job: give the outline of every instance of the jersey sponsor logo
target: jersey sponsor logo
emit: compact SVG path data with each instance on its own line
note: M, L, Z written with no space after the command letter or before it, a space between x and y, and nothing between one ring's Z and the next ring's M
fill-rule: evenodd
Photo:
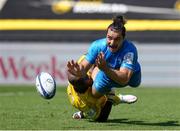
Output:
M124 57L124 63L131 64L133 63L134 55L132 52L128 52Z

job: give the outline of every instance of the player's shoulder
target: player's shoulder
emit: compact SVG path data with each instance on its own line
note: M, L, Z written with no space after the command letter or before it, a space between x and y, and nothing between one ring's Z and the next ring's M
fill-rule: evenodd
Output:
M125 49L132 50L137 50L136 47L133 42L126 39L124 41Z

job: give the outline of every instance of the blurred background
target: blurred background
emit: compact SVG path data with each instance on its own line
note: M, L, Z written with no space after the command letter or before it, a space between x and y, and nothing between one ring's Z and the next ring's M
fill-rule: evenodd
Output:
M65 70L67 61L73 59L78 59L82 54L86 53L89 46L94 40L105 37L107 27L112 21L112 17L116 14L123 14L128 21L126 25L127 33L126 38L134 42L137 47L139 54L139 61L142 67L142 86L147 87L169 87L173 86L176 87L180 86L180 0L159 0L157 1L147 0L70 0L0 0L0 84L34 84L36 76L39 72L43 71L48 72L55 77L58 85L67 85L67 75Z

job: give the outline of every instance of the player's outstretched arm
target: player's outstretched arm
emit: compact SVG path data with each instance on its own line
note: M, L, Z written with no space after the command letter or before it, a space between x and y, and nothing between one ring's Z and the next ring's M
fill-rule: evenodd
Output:
M87 71L85 71L89 68L90 68L91 65L89 64L90 65L85 65L86 63L83 65L83 60L80 64L72 60L70 61L68 61L67 68L68 81L73 85L75 90L76 90L76 92L80 93L84 93L87 89L87 88L92 86L93 81L92 78L87 75ZM85 67L87 68L84 68Z
M133 71L129 69L125 68L121 68L118 70L112 69L108 67L106 62L104 58L104 54L101 52L98 56L96 60L96 64L99 69L104 71L106 74L107 75L116 82L122 85L126 85L129 81L133 73Z
M88 70L91 68L92 64L91 64L85 59L83 60L79 63L74 61L75 60L68 61L67 66L67 71L73 75L80 78L84 78L86 75Z

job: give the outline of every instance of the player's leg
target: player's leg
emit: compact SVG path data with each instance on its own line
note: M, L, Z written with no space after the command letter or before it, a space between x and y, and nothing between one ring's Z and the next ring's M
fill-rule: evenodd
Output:
M128 94L121 94L115 95L115 92L111 92L108 94L107 95L108 100L112 102L114 106L115 105L122 104L122 103L131 104L136 102L138 98L134 95Z
M107 100L104 106L101 110L99 117L96 119L96 121L101 122L106 122L108 118L111 111L111 110L113 103L111 101Z
M113 89L107 96L108 98L103 108L102 108L99 116L96 120L96 121L101 122L106 122L108 118L112 108L112 105L117 105L121 103L126 103L130 104L135 102L136 100L137 102L137 98L135 101L135 97L137 96L129 95L120 95L122 96L117 95L119 96L115 95L115 93ZM81 118L83 116L82 114Z
M108 80L107 82L105 78L104 80L105 76L104 78L105 74L103 72L98 69L98 67L95 67L92 73L93 84L92 87L92 95L97 98L101 97L101 96L105 95L111 91L111 88L108 87Z
M133 95L126 95L118 94L120 95L115 95L115 91L113 94L112 89L112 87L118 86L119 85L115 83L108 79L107 80L104 73L99 71L99 69L95 69L98 67L96 67L92 74L93 82L94 80L93 84L92 93L96 98L97 96L97 98L103 95L107 95L107 96L109 99L113 104L113 105L117 105L121 103L126 103L130 104L135 102L137 101L137 97Z

